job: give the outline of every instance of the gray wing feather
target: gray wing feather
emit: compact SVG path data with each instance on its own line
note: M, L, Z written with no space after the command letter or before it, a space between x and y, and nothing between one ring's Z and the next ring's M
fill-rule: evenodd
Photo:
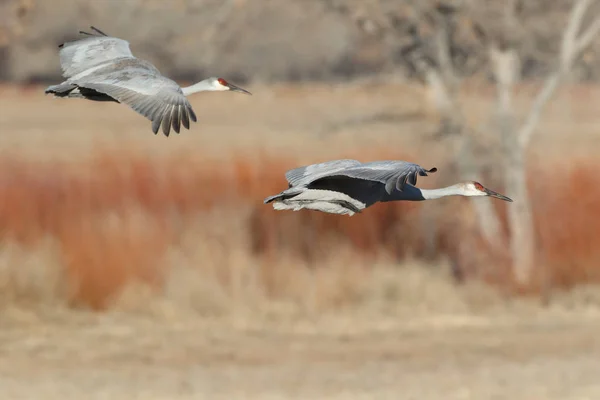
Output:
M414 186L417 182L417 176L427 176L428 173L432 173L438 171L435 167L428 170L416 164L403 161L376 161L362 164L332 172L311 180L313 182L318 179L335 176L344 176L352 178L379 182L385 185L385 190L390 195L394 189L402 191L407 182Z
M134 110L152 121L152 130L156 134L161 127L164 134L168 137L172 126L174 132L179 133L182 124L188 130L190 119L196 123L196 116L190 104L177 83L161 75L154 65L146 61L135 58L129 49L129 42L122 39L107 36L96 28L90 27L100 35L85 33L86 37L75 41L63 43L60 47L60 60L63 74L67 79L66 84L92 89L105 94L129 106Z
M285 176L290 186L296 186L309 183L319 178L350 167L361 165L361 164L358 160L348 159L341 159L299 167L286 172Z
M394 189L402 191L407 182L412 185L416 185L418 176L427 176L428 173L432 173L438 171L435 167L428 170L417 164L403 161L378 161L362 164L361 166L342 171L342 175L354 178L376 181L383 183L388 194L391 194Z
M191 117L194 122L196 121L195 116L191 110L191 106L183 94L178 95L178 93L167 89L160 91L155 95L148 95L137 92L133 89L112 84L94 83L87 83L81 86L96 90L106 94L127 105L140 114L152 121L152 130L156 134L161 126L164 135L169 136L171 125L176 133L180 133L180 126L183 118L183 125Z
M78 40L62 44L59 53L60 62L64 77L69 78L86 70L117 59L135 58L131 52L128 41L119 38L100 36L89 36Z
M161 127L164 134L169 137L171 127L178 134L182 124L189 130L189 120L196 122L196 116L189 102L178 85L171 80L160 75L156 75L151 68L146 68L146 64L139 61L110 72L100 73L77 80L69 81L79 86L92 89L110 96L122 103L126 104L140 114L152 121L152 130L156 134Z

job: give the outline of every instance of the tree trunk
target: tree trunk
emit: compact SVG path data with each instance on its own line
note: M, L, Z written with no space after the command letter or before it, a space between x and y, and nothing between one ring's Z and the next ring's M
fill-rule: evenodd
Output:
M500 233L500 221L491 201L479 198L471 198L471 203L475 212L479 230L489 248L494 251L498 251L502 244ZM480 173L480 168L474 155L472 139L468 132L465 132L457 138L458 142L455 151L458 169L462 180L482 181Z
M516 137L512 137L510 141L515 143L507 148L510 154L507 158L505 175L507 191L514 201L508 208L508 220L511 236L511 253L513 265L513 275L516 281L520 285L526 285L530 283L533 270L535 243L535 235L527 183L525 152L518 144Z
M422 60L418 59L414 61L417 68L424 74L428 87L431 92L435 107L444 120L449 122L449 126L455 132L450 132L450 139L452 143L452 149L451 153L456 155L456 160L459 174L462 179L480 181L479 167L472 148L472 139L465 124L458 102L448 88L440 73ZM473 199L472 203L476 214L479 230L488 246L493 249L498 249L501 243L499 239L500 229L500 221L491 203L477 199Z
M526 152L526 145L519 140L519 135L515 125L515 119L512 104L512 92L514 85L518 80L519 56L514 48L500 48L491 45L490 52L490 58L497 83L497 121L502 138L505 175L505 191L515 202L508 206L508 221L510 232L510 244L513 275L517 283L521 285L526 285L530 283L535 245L535 235L527 185Z

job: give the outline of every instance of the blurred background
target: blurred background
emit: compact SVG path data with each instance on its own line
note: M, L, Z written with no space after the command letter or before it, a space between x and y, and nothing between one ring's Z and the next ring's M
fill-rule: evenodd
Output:
M251 398L590 399L599 397L600 339L600 180L597 176L599 142L597 105L600 99L600 1L594 0L262 0L104 0L0 0L0 386L8 398L162 398ZM199 121L176 136L152 135L150 122L124 105L44 96L44 87L62 82L57 46L92 26L130 42L133 55L149 61L183 86L217 75L254 93L205 93L189 96ZM262 200L288 187L283 173L298 166L339 158L408 160L439 171L419 179L419 187L434 188L472 179L515 200L512 204L486 198L454 198L418 203L377 204L354 217L274 210Z

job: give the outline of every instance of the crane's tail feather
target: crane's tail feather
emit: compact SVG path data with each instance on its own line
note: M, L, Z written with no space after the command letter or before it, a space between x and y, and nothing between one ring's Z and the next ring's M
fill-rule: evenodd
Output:
M264 199L264 204L267 204L279 199L283 197L281 193L276 195L270 196Z
M63 83L56 85L52 85L46 88L44 93L47 94L52 94L56 97L65 97L69 96L74 89L78 87L77 86L69 83Z
M265 204L267 204L276 200L283 200L292 198L302 193L305 189L304 187L291 187L275 195L265 198L264 203Z

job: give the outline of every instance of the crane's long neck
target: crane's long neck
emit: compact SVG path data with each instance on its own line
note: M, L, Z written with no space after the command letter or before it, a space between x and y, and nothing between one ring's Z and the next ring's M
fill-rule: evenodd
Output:
M447 187L434 189L418 189L425 200L439 199L445 197L450 196L465 195L461 187L457 185L452 185Z
M408 201L418 201L438 199L449 196L464 195L462 188L458 185L452 185L447 187L434 189L423 189L407 184L401 192L396 190L389 195L386 192L382 201L386 202L391 201L403 200Z
M184 95L187 96L191 94L203 91L210 91L215 90L211 82L207 79L187 87L183 87L182 90Z

